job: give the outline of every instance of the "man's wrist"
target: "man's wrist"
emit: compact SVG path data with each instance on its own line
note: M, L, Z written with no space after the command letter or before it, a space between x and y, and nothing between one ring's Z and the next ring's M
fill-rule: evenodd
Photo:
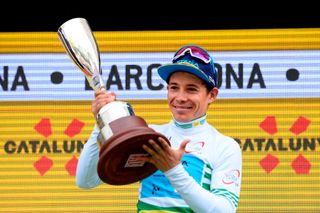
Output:
M170 169L165 172L164 171L165 176L167 176L169 178L178 174L182 174L180 173L184 171L184 168L180 162L179 164L178 164L174 167Z

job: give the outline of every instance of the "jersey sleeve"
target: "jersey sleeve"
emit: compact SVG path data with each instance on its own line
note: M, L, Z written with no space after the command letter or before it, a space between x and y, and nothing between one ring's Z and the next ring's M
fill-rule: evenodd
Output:
M238 206L238 204L240 193L242 174L242 155L241 150L238 144L235 141L229 148L222 153L223 154L220 158L216 168L214 168L212 173L210 190L214 194L226 198L236 209Z
M100 148L96 141L99 133L99 129L95 124L95 126L88 140L85 144L81 153L80 156L77 167L76 174L76 184L81 188L93 188L102 183L102 182L98 175L97 170L97 165L99 158L99 152Z
M242 158L241 150L237 144L235 144L236 146L226 149L222 156L219 156L219 165L215 168L212 169L212 173L207 175L211 176L211 180L210 189L208 190L200 186L188 173L181 164L164 173L169 180L171 184L183 198L190 208L196 212L229 212L233 213L237 210L240 191L241 180Z

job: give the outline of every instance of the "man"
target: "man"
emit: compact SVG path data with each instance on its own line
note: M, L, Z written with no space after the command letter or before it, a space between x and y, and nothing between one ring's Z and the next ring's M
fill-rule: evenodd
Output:
M169 124L159 125L150 125L154 130L163 134L170 140L171 147L162 138L158 138L160 146L154 141L150 140L148 145L142 146L150 155L150 157L141 157L141 159L155 165L159 170L141 181L139 199L137 206L138 212L235 212L238 205L241 184L242 158L241 149L235 140L220 133L212 126L206 122L207 111L211 103L215 101L218 94L217 81L217 73L215 69L213 59L209 53L201 47L193 45L188 45L180 48L175 54L172 63L159 67L158 72L161 78L167 82L167 96L169 107L174 118ZM97 173L99 147L96 143L96 138L99 133L96 127L85 145L80 157L76 173L77 185L84 188L92 188L101 183ZM96 91L95 99L92 103L92 110L95 117L102 106L115 100L116 94L103 91Z

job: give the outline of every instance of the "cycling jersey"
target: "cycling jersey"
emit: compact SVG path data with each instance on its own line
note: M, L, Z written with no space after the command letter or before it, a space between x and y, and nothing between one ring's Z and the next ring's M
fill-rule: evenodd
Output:
M178 149L181 143L185 138L191 141L187 144L181 163L175 167L165 172L157 171L148 177L142 180L139 189L139 199L137 205L137 211L141 213L148 212L235 212L238 205L240 192L242 169L242 157L241 150L238 144L235 140L220 133L214 127L207 123L205 116L188 123L181 123L174 120L167 124L161 125L149 125L149 126L169 139L172 148ZM84 188L91 188L96 186L102 182L97 173L97 164L99 157L99 147L96 142L96 138L100 130L96 126L80 155L76 173L77 185Z

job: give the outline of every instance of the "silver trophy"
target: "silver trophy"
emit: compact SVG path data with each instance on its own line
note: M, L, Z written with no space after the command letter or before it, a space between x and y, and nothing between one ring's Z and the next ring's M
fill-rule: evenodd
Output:
M143 144L148 144L148 140L152 139L158 142L157 137L163 137L170 146L169 140L163 135L148 127L147 123L141 117L135 116L133 109L129 103L122 101L114 101L101 108L96 119L100 132L98 136L97 141L100 146L99 158L97 172L102 181L114 185L123 185L135 182L147 177L156 171L155 165L137 160L141 156L147 156L146 152L142 147ZM59 37L68 55L85 76L91 87L95 90L103 88L106 89L101 75L102 71L99 50L93 33L86 19L82 18L74 18L67 21L59 27L58 32Z

